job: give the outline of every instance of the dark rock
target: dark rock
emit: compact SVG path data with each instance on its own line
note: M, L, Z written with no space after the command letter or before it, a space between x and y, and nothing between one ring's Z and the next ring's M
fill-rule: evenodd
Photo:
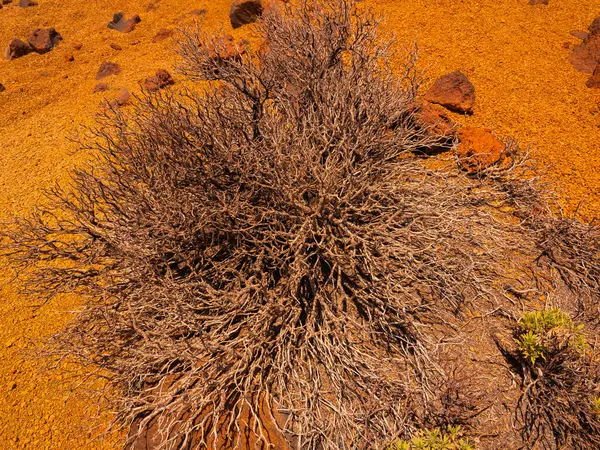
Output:
M119 45L115 43L111 43L110 46L113 49L117 51L121 51L122 49L123 48Z
M75 58L73 54L72 53L68 53L67 55L66 53L64 57L67 62L71 62L75 61Z
M162 29L157 32L157 34L153 37L152 41L153 43L157 43L167 39L171 37L173 34L173 30L167 29Z
M19 6L22 8L37 6L37 4L35 1L31 0L20 0L19 2Z
M232 5L230 12L230 19L232 27L235 29L247 24L255 22L262 14L263 8L261 0L235 0Z
M36 52L40 54L44 54L50 51L62 40L62 36L53 28L43 29L39 28L30 33L27 39L32 49Z
M12 0L2 0L1 3L5 5L12 3Z
M72 46L74 49L79 51L80 50L83 48L83 44L80 42L74 42L73 41Z
M6 89L0 82L0 92L2 92L6 90Z
M128 33L134 30L135 26L141 21L140 15L135 15L128 19L126 19L123 13L119 11L119 13L114 14L112 21L108 23L108 28L113 29L122 33Z
M424 100L443 106L451 111L463 113L472 114L475 101L475 87L461 71L455 71L455 72L445 75L436 80L430 89L425 93Z
M4 55L5 59L12 60L26 55L32 52L33 50L30 45L18 39L13 39L9 44L6 50Z
M99 68L96 76L96 80L99 80L108 76L118 74L122 71L119 65L113 62L103 62Z
M109 91L109 87L108 84L104 83L99 83L94 87L93 92L93 93Z
M538 5L540 4L547 5L549 4L549 0L530 0L529 3L531 5Z
M176 80L174 80L169 72L163 69L159 69L154 76L146 78L144 81L144 88L150 92L154 92L158 90L174 84Z
M146 8L146 12L149 12L154 11L158 9L158 6L153 2L151 2L147 4Z

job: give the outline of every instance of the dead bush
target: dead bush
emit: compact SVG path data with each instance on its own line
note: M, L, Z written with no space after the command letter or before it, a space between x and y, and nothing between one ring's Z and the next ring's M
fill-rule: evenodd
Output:
M309 449L381 448L396 437L408 437L441 396L432 374L441 374L435 359L436 337L465 303L502 297L496 295L508 261L523 261L536 254L535 231L514 218L516 194L502 187L515 178L516 164L477 178L465 176L450 159L434 170L415 151L441 144L418 125L414 107L420 81L415 54L410 55L400 75L390 70L391 44L379 37L376 18L355 8L351 0L306 0L266 15L256 29L267 42L259 53L247 48L234 57L221 58L223 41L198 31L188 33L181 44L182 72L194 81L210 81L192 90L158 92L139 99L129 111L108 109L79 144L93 156L90 164L73 172L71 183L51 190L48 204L3 230L1 248L23 280L27 292L51 296L64 292L79 292L87 301L74 320L54 341L54 354L97 367L108 380L107 394L114 402L118 424L132 425L128 445L157 429L156 449L213 448L221 444L234 447L249 438L259 445L272 444L272 424L291 447ZM476 408L452 390L436 423L461 421Z

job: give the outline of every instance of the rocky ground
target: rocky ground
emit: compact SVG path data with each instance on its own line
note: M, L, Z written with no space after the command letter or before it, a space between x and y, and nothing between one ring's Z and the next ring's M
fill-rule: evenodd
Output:
M470 155L482 141L493 149L496 141L480 128L491 128L500 138L511 134L543 164L551 166L547 178L555 182L566 211L574 211L581 202L579 213L590 220L600 204L600 93L597 66L589 60L600 46L600 35L588 27L600 13L600 6L596 0L553 0L547 1L503 0L495 2L440 0L368 0L363 3L376 9L386 20L385 29L395 33L401 46L418 40L421 66L426 72L428 89L438 77L460 70L453 80L466 78L474 90L475 102L463 99L463 108L447 104L451 109L473 113L468 115L433 108L433 114L441 114L466 126L461 135ZM131 0L120 2L101 0L92 3L14 0L0 8L0 49L8 58L0 59L0 219L29 212L41 198L42 190L65 178L68 169L85 160L84 154L73 155L74 146L65 138L90 122L104 98L126 107L132 96L140 92L140 86L156 90L180 81L174 69L178 57L173 52L178 29L201 19L202 26L212 30L222 29L236 38L252 38L249 28L229 19L231 0L196 0L190 3L177 0ZM23 352L64 325L78 304L78 298L61 298L36 310L30 307L33 300L21 296L5 276L0 287L0 449L114 449L112 437L97 441L88 429L91 415L95 414L98 406L64 389L68 374L62 371L40 372L40 363ZM435 87L427 97L434 103L444 103ZM477 162L466 170L477 170Z

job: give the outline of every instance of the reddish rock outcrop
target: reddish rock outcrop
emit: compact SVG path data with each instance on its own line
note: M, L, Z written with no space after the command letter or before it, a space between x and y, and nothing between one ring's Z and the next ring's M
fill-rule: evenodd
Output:
M588 34L582 33L580 36L584 38L581 44L574 46L569 56L569 60L574 67L579 71L586 73L593 73L598 63L600 63L600 15L592 23L588 28L589 32Z
M150 92L154 92L158 90L174 84L176 80L174 80L169 72L163 69L159 69L154 76L146 78L144 81L144 86L146 90Z
M114 15L112 21L108 23L108 28L113 29L122 33L128 33L134 30L137 24L141 22L141 19L139 15L135 15L128 19L126 19L124 13L120 12L115 14Z
M425 94L424 98L427 102L438 104L452 111L463 113L472 114L475 101L475 87L461 71L456 71L438 78L431 87Z
M96 80L99 80L108 76L118 74L122 71L119 65L113 62L103 62L99 68L96 76Z
M28 42L31 47L35 52L40 54L44 54L50 51L62 40L62 36L53 28L45 28L47 29L38 28L29 34L27 38Z
M473 127L465 127L459 131L458 136L460 142L456 149L456 155L458 158L458 163L461 168L471 174L477 173L487 168L502 162L507 156L505 152L505 145L494 135L490 129L486 129Z
M9 44L6 50L4 55L5 59L12 60L26 55L32 52L33 50L30 45L24 42L19 39L13 39Z
M247 24L255 22L263 13L263 6L261 0L235 0L231 6L230 15L231 26L235 29Z

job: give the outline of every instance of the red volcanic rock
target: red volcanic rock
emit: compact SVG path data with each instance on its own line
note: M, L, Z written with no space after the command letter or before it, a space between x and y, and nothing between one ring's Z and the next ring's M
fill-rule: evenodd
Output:
M154 92L158 90L166 87L175 83L175 81L169 72L163 69L159 69L154 76L146 78L144 81L144 87L150 92Z
M126 19L123 13L119 11L119 13L114 14L112 21L108 23L108 28L113 29L122 33L128 33L134 30L135 26L141 21L140 15L135 15L128 19Z
M4 55L5 59L12 60L26 55L32 52L33 50L30 45L18 39L13 39L9 44L6 50Z
M600 16L597 16L592 22L588 28L590 34L600 34Z
M440 136L452 136L456 132L457 125L448 115L446 110L441 106L424 101L416 113L416 117L419 123L419 126L425 129L428 134Z
M173 30L169 29L162 29L157 32L157 34L153 37L152 41L153 43L157 43L167 39L171 37L173 34Z
M571 35L581 40L583 40L587 38L589 34L588 32L578 30L574 30L570 32Z
M21 8L25 8L33 6L36 6L37 4L35 1L31 0L20 0L19 5Z
M235 0L231 6L230 15L231 26L235 29L247 24L255 22L262 14L263 8L261 0Z
M475 87L461 71L455 71L455 72L445 75L437 79L431 87L425 94L424 98L427 102L438 104L452 111L456 112L472 114L475 101Z
M33 50L34 51L40 54L44 54L50 51L62 40L62 36L53 28L43 29L39 28L30 33L27 38L28 42Z
M235 61L240 60L241 56L245 54L247 45L247 41L240 41L236 42L233 36L227 34L221 37L214 38L209 46L209 58L219 63L230 61Z
M108 84L104 83L98 83L94 88L92 92L95 93L100 92L104 92L109 90L109 88Z
M459 166L464 170L471 174L477 173L487 168L500 162L506 158L505 147L503 143L488 129L477 128L473 127L466 127L459 131L458 135L460 142L456 149L456 155L458 159Z
M590 88L600 88L600 63L598 63L592 75L588 80L585 85Z
M600 63L600 15L592 23L588 28L589 33L579 35L584 38L581 44L574 46L569 56L569 60L574 67L579 71L586 73L592 73L595 69L597 64Z
M103 62L99 68L96 76L96 80L99 80L108 76L113 75L119 74L121 72L121 68L118 64L111 62Z
M111 103L114 106L119 107L128 105L130 103L131 95L128 89L122 89Z

